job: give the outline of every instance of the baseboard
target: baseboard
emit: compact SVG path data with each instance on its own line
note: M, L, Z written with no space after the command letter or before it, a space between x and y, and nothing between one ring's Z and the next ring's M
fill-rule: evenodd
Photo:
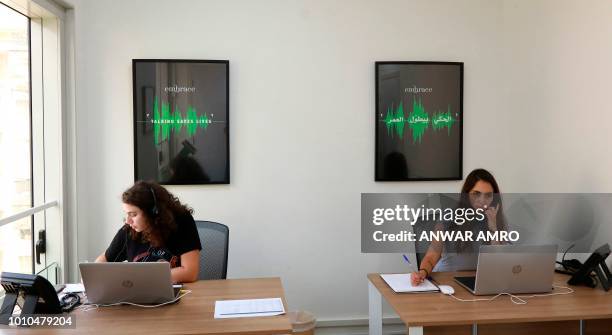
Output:
M335 319L333 320L317 320L316 331L315 330L316 335L368 335L368 326L369 324L368 319L349 319L339 320ZM395 335L406 334L407 331L405 326L401 320L397 317L383 318L383 335Z

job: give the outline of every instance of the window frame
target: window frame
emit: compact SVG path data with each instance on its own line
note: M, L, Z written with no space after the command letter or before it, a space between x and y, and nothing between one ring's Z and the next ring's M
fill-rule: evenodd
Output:
M58 282L65 282L76 277L76 227L75 168L75 156L76 146L74 124L75 117L74 106L74 81L67 82L66 77L74 78L74 46L73 33L74 19L72 11L66 16L67 10L54 2L46 0L0 0L4 5L29 18L29 24L30 110L31 208L0 220L0 226L31 215L32 235L32 267L33 273L40 271L47 264L59 263L57 278ZM37 265L35 259L35 246L39 230L46 230L47 248L41 267ZM74 206L66 206L68 196ZM71 27L67 33L65 26ZM68 226L67 221L74 223ZM68 216L72 220L64 220Z

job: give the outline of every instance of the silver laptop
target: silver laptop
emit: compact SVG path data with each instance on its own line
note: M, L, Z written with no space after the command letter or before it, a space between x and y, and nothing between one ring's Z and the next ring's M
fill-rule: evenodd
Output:
M455 281L475 295L489 295L501 293L510 293L514 294L527 293L540 293L552 291L554 270L557 253L557 245L526 246L512 245L484 245L480 247L477 267L476 276L454 277Z
M79 266L88 302L92 304L110 304L122 302L127 302L141 304L157 304L174 300L180 290L173 287L170 272L170 264L166 262L110 262L106 263L80 263Z

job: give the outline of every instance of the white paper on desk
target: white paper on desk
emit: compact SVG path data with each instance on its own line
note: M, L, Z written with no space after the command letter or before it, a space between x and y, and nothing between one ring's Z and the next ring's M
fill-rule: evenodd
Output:
M269 316L284 314L285 310L281 298L270 298L266 299L257 299L235 300L223 300L215 302L214 319L225 318L250 317Z
M83 292L85 291L84 286L82 283L78 283L74 284L66 284L64 288L61 292L62 293L78 293Z
M413 292L435 292L439 291L438 287L434 285L431 281L425 279L424 282L416 286L413 286L411 281L410 274L380 274L381 278L392 288L394 292L400 293Z

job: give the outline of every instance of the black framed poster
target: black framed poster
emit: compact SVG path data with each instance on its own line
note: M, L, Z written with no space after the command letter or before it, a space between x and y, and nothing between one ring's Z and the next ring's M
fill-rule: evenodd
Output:
M134 164L135 180L152 180L162 184L228 184L230 180L229 167L229 60L187 60L133 59L132 64L133 74Z
M375 62L376 80L376 108L375 181L448 180L462 180L462 174L463 63L455 62Z

